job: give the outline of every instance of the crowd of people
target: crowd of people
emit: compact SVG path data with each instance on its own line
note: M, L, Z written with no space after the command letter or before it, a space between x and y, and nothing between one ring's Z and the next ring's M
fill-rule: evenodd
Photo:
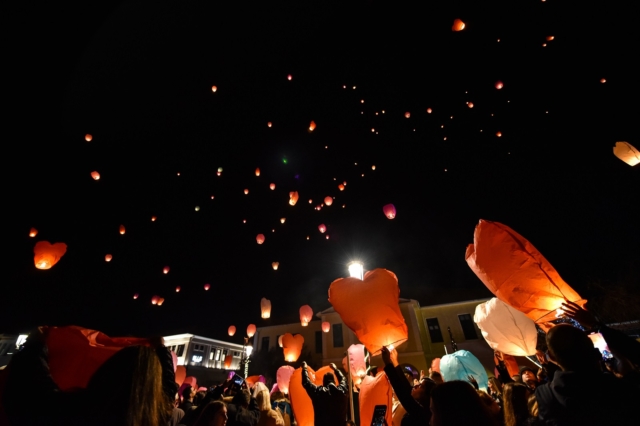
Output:
M568 301L563 307L566 316L582 328L565 323L556 325L547 332L545 344L540 347L537 356L541 368L522 367L518 374L510 376L498 352L497 376L489 378L488 389L480 389L475 379L446 381L439 372L430 370L417 379L405 374L398 364L396 351L382 347L384 369L393 390L393 404L387 408L391 411L393 426L429 425L434 426L472 425L477 426L575 425L590 426L638 424L635 404L640 400L640 342L601 324L588 311ZM262 381L251 385L230 380L205 390L187 385L179 388L175 380L172 356L161 340L153 341L150 346L131 346L120 350L105 362L92 377L86 388L62 392L50 376L45 331L40 330L30 334L22 350L15 354L7 370L2 402L8 425L23 426L37 425L216 426L289 426L297 423L290 400L275 386L270 390ZM349 419L349 387L345 375L332 363L333 373L324 374L322 385L316 385L309 377L306 363L302 363L302 385L312 401L315 426L354 425L356 419ZM600 332L613 356L605 359L588 336L588 332Z

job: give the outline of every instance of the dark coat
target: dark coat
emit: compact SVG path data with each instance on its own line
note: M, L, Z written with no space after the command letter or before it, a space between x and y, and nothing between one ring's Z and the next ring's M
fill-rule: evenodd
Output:
M228 417L227 426L253 426L257 425L260 415L260 411L254 398L251 399L248 409L232 403L227 404Z
M384 370L399 401L406 412L402 420L401 425L406 426L421 425L419 426L429 425L431 417L431 413L429 407L424 407L411 395L412 387L404 375L395 367L391 363L385 366Z
M307 369L302 367L302 384L311 399L314 411L314 424L319 426L324 425L344 425L347 418L348 394L348 389L345 376L338 370L334 370L337 377L340 382L338 386L332 383L327 386L318 386L311 382L308 375Z

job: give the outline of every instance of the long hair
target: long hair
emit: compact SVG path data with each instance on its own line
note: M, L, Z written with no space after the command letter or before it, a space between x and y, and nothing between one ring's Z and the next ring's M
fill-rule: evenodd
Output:
M498 394L499 395L501 395L503 391L503 386L501 382L495 377L490 377L488 382L492 385L492 389L494 389L494 392Z
M200 415L196 421L192 426L207 426L213 422L218 412L226 407L225 403L221 401L214 401L207 404L203 409Z
M271 405L270 398L268 390L260 390L256 396L256 400L258 407L259 410L262 411L270 410L271 409Z
M506 383L503 388L503 405L505 426L518 426L523 424L530 416L529 412L527 395L528 389L524 384L518 383Z

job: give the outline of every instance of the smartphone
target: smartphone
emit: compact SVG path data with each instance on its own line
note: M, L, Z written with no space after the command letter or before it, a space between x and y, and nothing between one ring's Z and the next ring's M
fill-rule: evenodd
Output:
M232 378L232 381L238 385L241 385L243 383L244 379L243 377L237 374Z
M385 405L376 405L374 408L373 416L371 424L371 426L387 426L385 418L386 416L387 406Z

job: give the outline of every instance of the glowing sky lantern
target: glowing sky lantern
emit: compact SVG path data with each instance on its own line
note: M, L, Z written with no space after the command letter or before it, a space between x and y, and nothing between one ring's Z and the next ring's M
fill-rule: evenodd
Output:
M324 201L325 205L330 206L331 206L333 202L333 198L329 196L328 196L324 198Z
M411 116L410 112L405 112L404 116L406 117L404 118L410 118L410 114Z
M282 366L277 370L276 377L278 387L281 392L288 394L289 392L289 385L290 379L295 370L292 366Z
M324 224L320 224L318 227L318 228L321 233L325 233L327 228L326 227Z
M263 234L259 234L256 236L256 240L257 244L263 244L265 240L265 236Z
M388 204L384 206L383 207L383 212L385 216L389 219L394 219L396 216L396 209L394 205L392 204Z
M106 262L110 262L112 260L112 256L111 254L107 254L106 256L105 254L105 260Z
M85 137L85 141L87 142L91 142L93 138L91 134L86 134Z
M36 268L44 270L49 269L55 265L66 252L67 245L63 243L56 243L52 244L46 241L38 241L34 247L34 263Z
M311 131L315 130L316 126L315 122L313 121L311 121L309 127L309 131Z
M469 108L473 108L474 106L473 102L468 102L468 106Z
M272 266L273 270L278 270L279 264L279 262L272 262Z
M217 170L218 173L222 173L223 172L223 168L221 167L220 166Z
M272 126L272 122L268 122L267 125L270 129Z
M178 285L175 289L176 292L180 292L181 291L181 287L179 286Z
M287 77L287 78L290 82L292 80L292 76L290 73Z
M452 31L462 31L465 27L466 26L464 22L463 21L459 19L455 19L452 26Z
M282 337L283 349L285 361L290 362L295 362L299 358L304 342L304 337L299 334L293 335L289 333L285 333Z
M217 86L213 85L211 89L214 94L217 90Z
M29 237L34 237L36 236L38 232L37 229L32 227L30 230L29 235Z
M329 322L325 321L323 321L321 326L324 333L328 333L331 329L331 326Z
M634 166L640 163L640 151L627 142L620 141L616 143L613 149L614 155L618 158L623 161L630 166Z
M139 296L138 292L137 294L136 292L133 296L133 298L134 300L138 298Z
M156 216L152 216L151 219L152 222L155 222L157 220Z
M360 421L362 425L367 425L372 424L373 414L376 406L382 405L389 407L393 406L392 398L393 390L385 373L382 372L375 376L367 376L363 377L360 387L358 401L359 401ZM385 414L384 424L393 425L393 411L388 409Z
M399 307L399 295L400 291L396 275L392 272L385 269L378 268L365 274L363 280L353 277L337 279L329 287L329 301L344 322L356 335L361 343L374 355L379 352L382 346L394 345L396 347L408 339L408 329Z
M151 300L151 302L153 305L157 305L160 298L159 296L153 296Z
M275 190L276 185L274 184L276 183L271 183L269 186L269 187L271 190Z
M283 346L282 340L283 336L284 335L280 335L278 338L278 345L281 349Z
M602 83L606 83L606 79L604 78L603 78L599 81Z
M93 171L91 172L91 176L94 180L98 180L100 179L100 175L99 172L95 171Z
M211 288L210 284L206 283L203 287L205 291L207 291Z
M433 110L431 109L433 108L427 108L427 110L426 110L428 114L431 114Z
M511 307L499 299L494 297L488 301L480 304L476 306L474 317L474 321L480 329L484 338L492 349L507 354L515 356L530 356L536 354L537 334L535 323L523 313Z
M244 189L244 193L246 196L249 192L249 189Z
M256 168L255 173L255 174L258 178L260 175L260 168Z
M567 300L583 306L587 302L564 281L553 267L531 243L512 229L500 223L481 220L474 231L474 243L468 246L465 255L465 259L472 270L495 296L512 307L522 312L543 328L550 328L549 322L556 319L556 310Z
M502 135L502 134L499 130L496 134L497 137L501 137Z
M284 224L286 220L287 219L283 217L283 218L280 219L281 224Z
M360 344L352 344L348 349L348 355L350 362L350 368L352 377L353 379L365 377L367 368L366 364L365 359L364 345Z
M126 231L125 227L123 226L125 225L120 225L119 228L119 233L122 235L124 235Z
M339 184L338 187L339 190L342 191L346 188L345 187L343 184Z
M297 202L299 197L298 192L294 192L296 191L288 193L290 197L289 204L294 207Z
M228 329L228 335L230 336L234 336L236 331L236 327L234 325L230 325Z
M499 90L503 88L504 86L504 85L501 81L497 81L495 84L495 88Z
M547 41L551 41L554 40L554 36L547 36L546 39Z
M308 305L302 305L299 310L301 325L306 327L311 320L313 315L313 311L311 307Z
M271 301L263 297L261 300L260 304L261 308L261 318L266 319L270 318L271 308Z
M250 338L254 336L256 332L256 327L254 324L250 324L247 328L246 333L247 331L247 336Z
M161 297L160 297L157 302L157 306L162 306L163 302L164 304L165 299Z
M478 359L470 352L465 350L459 350L451 354L445 355L440 359L440 371L445 382L456 380L460 380L467 381L469 376L473 376L481 390L486 390L488 385L488 377L485 369Z
M168 274L170 270L170 267L169 266L165 266L163 269L163 274Z
M226 355L224 361L224 368L226 369L230 369L232 364L233 359L233 355L229 354L230 355Z

